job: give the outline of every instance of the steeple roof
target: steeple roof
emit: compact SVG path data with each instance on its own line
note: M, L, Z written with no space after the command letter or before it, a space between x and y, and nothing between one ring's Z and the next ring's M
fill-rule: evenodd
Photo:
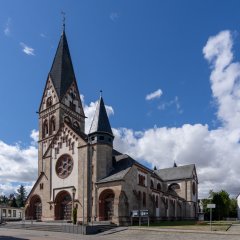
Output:
M73 67L70 54L66 36L65 31L63 31L58 46L53 62L51 69L49 74L51 78L58 96L60 101L70 86L74 81L76 81Z
M109 133L107 134L113 135L112 131L107 114L104 102L102 96L101 96L98 102L95 113L90 129L90 134L93 133L98 132Z

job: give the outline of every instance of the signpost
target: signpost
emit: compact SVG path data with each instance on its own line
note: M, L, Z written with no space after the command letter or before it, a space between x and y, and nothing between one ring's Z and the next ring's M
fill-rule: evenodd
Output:
M142 218L147 218L148 220L148 228L149 226L149 221L150 223L149 218L149 211L147 210L133 210L131 213L131 225L133 225L133 218L139 218L139 226L141 226L142 220Z
M210 210L210 229L212 232L212 209L215 208L216 208L216 204L207 204L207 208L211 209Z

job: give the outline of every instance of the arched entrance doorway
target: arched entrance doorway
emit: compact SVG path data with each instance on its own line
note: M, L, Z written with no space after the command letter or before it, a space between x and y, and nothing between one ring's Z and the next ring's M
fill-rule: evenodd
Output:
M114 199L115 195L113 191L114 190L108 189L106 190L105 190L100 194L99 201L99 220L102 221L107 221L112 220L113 215L114 211Z
M55 219L58 220L71 220L72 212L72 199L70 195L67 191L62 191L58 193L55 199Z
M42 203L40 197L37 195L35 195L31 198L27 213L27 218L33 220L41 220L42 214Z

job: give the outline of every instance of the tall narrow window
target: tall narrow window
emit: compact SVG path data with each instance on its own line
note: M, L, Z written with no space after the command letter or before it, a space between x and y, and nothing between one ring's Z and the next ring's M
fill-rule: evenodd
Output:
M153 190L154 186L153 180L151 180L151 181L150 186Z
M55 132L56 128L55 117L53 116L50 121L50 134L53 134Z
M43 137L46 137L48 134L48 122L46 119L43 124Z
M156 199L155 204L157 209L159 206L159 202L158 204L159 199L158 201L158 196L156 196Z

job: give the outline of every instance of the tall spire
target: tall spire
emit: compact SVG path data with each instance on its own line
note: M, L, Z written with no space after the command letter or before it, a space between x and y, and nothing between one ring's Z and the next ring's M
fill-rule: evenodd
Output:
M90 134L95 133L105 133L109 134L113 136L112 130L110 125L106 110L102 96L100 94L100 100L99 98L98 104L96 108L95 114L90 128Z
M53 62L51 69L49 74L51 78L58 96L60 101L70 86L73 82L76 82L76 80L72 63L68 45L66 35L64 30L65 28L65 21L64 19L63 26L63 32L61 36L55 56Z

